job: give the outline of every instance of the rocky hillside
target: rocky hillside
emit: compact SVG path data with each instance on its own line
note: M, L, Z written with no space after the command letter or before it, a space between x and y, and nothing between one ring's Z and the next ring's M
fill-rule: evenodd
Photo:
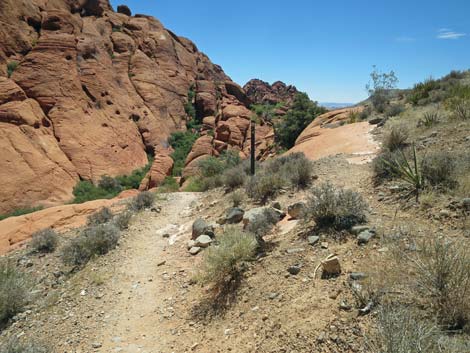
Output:
M186 162L185 174L189 176L196 161L208 155L216 155L227 148L246 151L250 111L246 108L250 103L242 88L235 83L188 39L180 37L168 30L155 18L143 15L131 16L131 11L123 5L115 13L107 0L27 0L19 2L14 0L1 0L0 5L0 131L0 145L3 157L0 162L0 214L19 208L39 205L46 206L67 202L72 198L72 189L79 180L97 181L104 175L123 175L148 164L148 155L158 154L151 172L158 175L162 161L166 162L168 136L174 131L185 130L189 117L185 109L186 104L195 105L195 119L203 123L202 132ZM274 134L268 124L258 130L259 144L267 144ZM192 90L193 101L187 102Z
M272 85L267 82L257 79L252 79L243 87L248 97L256 104L269 104L286 103L288 106L292 103L297 93L299 93L296 87L292 85L287 85L283 82L279 81L274 82Z

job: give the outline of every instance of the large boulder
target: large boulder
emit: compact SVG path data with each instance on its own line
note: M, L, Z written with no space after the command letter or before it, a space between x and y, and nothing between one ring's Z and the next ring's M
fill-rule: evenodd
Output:
M249 224L254 223L260 222L262 220L268 219L272 223L276 223L280 221L285 215L282 211L271 207L260 207L254 208L246 211L243 217L243 223L245 228L249 226Z

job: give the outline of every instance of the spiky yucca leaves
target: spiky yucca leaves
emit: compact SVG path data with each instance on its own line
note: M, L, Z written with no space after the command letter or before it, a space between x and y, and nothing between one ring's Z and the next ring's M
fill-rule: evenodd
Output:
M419 163L418 164L418 159L415 145L413 143L412 151L413 151L411 164L405 155L403 151L400 151L401 157L400 159L396 158L391 161L383 160L384 163L390 166L394 172L398 175L398 177L413 187L412 193L414 193L416 197L416 201L419 202L419 196L424 187L424 179L421 171L421 167Z

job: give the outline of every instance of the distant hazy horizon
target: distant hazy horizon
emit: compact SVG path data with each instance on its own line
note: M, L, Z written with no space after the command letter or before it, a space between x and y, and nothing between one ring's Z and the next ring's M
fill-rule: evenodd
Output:
M449 0L444 3L438 0L392 1L377 2L372 0L315 2L310 0L295 0L288 3L277 0L240 0L235 3L206 0L196 4L191 0L163 0L148 2L133 0L111 0L114 7L123 3L128 5L134 13L143 13L157 17L169 29L179 35L188 37L235 81L241 85L255 77L271 83L278 80L294 85L301 91L307 92L312 99L321 102L359 102L367 97L365 87L374 64L382 71L394 70L399 78L398 88L406 88L431 76L440 77L454 70L469 69L470 45L470 22L468 18L470 3L466 0Z

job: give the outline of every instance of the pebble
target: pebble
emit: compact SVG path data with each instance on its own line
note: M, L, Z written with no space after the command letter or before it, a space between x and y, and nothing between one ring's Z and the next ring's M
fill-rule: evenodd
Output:
M301 270L301 268L297 265L292 265L294 266L290 266L287 270L291 275L297 275Z
M314 245L320 240L320 237L318 236L309 236L307 239L308 243L313 246Z
M372 232L368 230L367 230L360 233L357 238L358 242L359 245L363 245L368 243L374 236L375 234Z
M353 280L362 280L366 278L368 276L365 273L361 272L353 272L351 273L350 274L350 279Z

